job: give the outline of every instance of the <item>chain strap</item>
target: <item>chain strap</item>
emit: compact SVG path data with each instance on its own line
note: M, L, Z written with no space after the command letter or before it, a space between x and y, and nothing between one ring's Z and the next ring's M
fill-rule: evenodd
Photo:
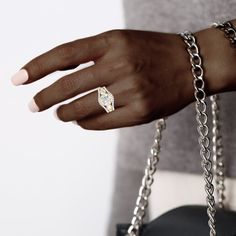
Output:
M217 198L217 205L220 209L224 208L225 202L225 161L223 153L222 137L220 133L221 129L219 118L219 114L220 108L218 103L219 99L219 95L214 95L210 97L212 110L212 121L213 125L212 130L213 136L212 140L213 146L212 150L213 156L213 166L215 181L216 190Z
M214 195L213 174L212 167L214 163L214 170L216 185L219 207L223 209L224 205L225 195L224 196L225 184L224 186L225 174L224 159L222 154L223 150L222 143L222 138L220 135L219 112L218 95L214 95L210 97L212 104L212 114L213 130L212 128L213 136L213 164L211 160L210 141L208 137L209 129L207 124L208 118L206 112L207 108L205 100L206 99L205 88L205 83L203 77L204 75L202 66L202 62L197 44L194 36L190 32L185 32L179 35L181 35L187 45L187 49L190 56L190 60L192 67L192 72L194 79L193 83L194 85L194 94L196 101L195 105L196 111L197 129L199 136L198 140L200 147L200 155L202 159L202 165L205 184L205 190L207 195L206 199L207 207L207 213L209 218L208 223L210 230L210 236L216 236L216 221L215 219L216 207ZM126 236L139 236L140 230L143 224L143 220L148 206L148 199L151 193L151 187L153 183L155 174L159 160L160 146L163 131L166 127L165 119L161 119L156 121L156 132L153 144L151 148L151 153L147 161L147 165L145 169L145 173L142 182L134 211L132 220Z
M139 234L140 229L143 223L143 220L145 216L146 210L148 206L148 197L150 196L151 192L151 187L154 181L154 175L156 171L157 165L159 161L160 145L161 140L162 136L162 133L166 126L165 119L159 119L156 123L156 130L153 144L150 151L150 155L147 161L147 165L145 169L145 172L139 192L138 197L136 201L136 205L134 210L133 217L131 223L131 225L128 230L127 236L138 236Z
M202 66L202 61L200 56L199 51L195 38L192 34L188 32L181 33L181 35L187 45L190 57L190 61L192 66L192 72L194 79L194 87L195 91L194 95L196 100L196 113L197 111L196 119L198 124L197 128L199 135L198 141L200 146L200 155L202 159L202 164L203 172L205 183L205 190L207 195L206 199L207 207L207 213L209 218L208 223L210 230L210 236L216 236L216 224L215 215L216 211L215 206L214 192L213 179L212 167L211 154L209 147L210 143L208 136L209 130L207 124L208 118L206 112L206 104L205 100L206 96L204 89L205 89L205 83L203 77L204 76Z
M213 153L214 167L214 171L216 187L216 191L218 199L218 207L220 208L224 208L225 203L225 183L224 185L225 179L225 160L223 154L222 141L222 137L220 134L219 113L219 103L218 105L219 95L215 95L211 97L212 104L213 124ZM226 22L218 23L213 23L213 25L212 26L222 31L227 39L229 39L230 43L231 46L235 48L236 46L236 30L232 22L228 21L224 21Z

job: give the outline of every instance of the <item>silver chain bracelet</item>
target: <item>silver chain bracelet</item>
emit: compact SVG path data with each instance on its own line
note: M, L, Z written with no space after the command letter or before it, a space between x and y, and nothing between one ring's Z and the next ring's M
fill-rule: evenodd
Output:
M232 23L229 21L225 21L227 22L217 23L213 23L213 25L212 26L222 31L227 39L229 39L231 46L235 48L236 46L236 30Z
M216 211L216 207L214 195L213 174L213 167L216 180L216 185L219 207L224 208L224 201L225 197L224 192L225 188L224 181L225 177L224 172L224 163L222 142L222 138L220 134L219 113L218 95L214 95L210 97L211 102L213 127L212 131L213 135L213 164L211 160L210 141L208 137L209 130L207 122L208 118L206 112L207 107L205 100L206 98L204 76L201 59L195 37L190 32L185 32L180 34L187 46L187 50L190 56L190 60L192 67L192 72L194 79L193 83L194 85L194 94L196 101L196 119L198 124L197 128L199 136L198 140L200 147L200 155L202 159L202 167L204 172L205 188L207 196L206 200L207 204L207 212L209 219L208 223L210 230L210 236L216 236L216 222L215 217ZM156 123L156 130L154 142L151 148L151 152L148 158L144 176L141 185L133 214L132 220L126 236L139 236L140 230L143 224L143 220L148 206L148 199L151 193L151 189L159 160L159 155L161 147L160 144L163 130L166 128L166 124L165 119L159 119Z

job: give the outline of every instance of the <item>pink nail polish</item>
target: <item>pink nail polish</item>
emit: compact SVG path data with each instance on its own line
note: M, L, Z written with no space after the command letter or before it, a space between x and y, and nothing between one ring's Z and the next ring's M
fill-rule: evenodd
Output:
M35 102L35 101L33 98L29 104L29 107L30 111L34 113L39 112L40 109L39 108Z
M77 121L72 121L72 124L76 125L77 127L78 125Z
M19 71L14 75L12 76L11 80L13 84L14 85L16 86L24 84L29 78L28 72L24 69L23 69Z
M60 120L57 114L57 109L53 111L55 112L53 113L54 117L58 120Z

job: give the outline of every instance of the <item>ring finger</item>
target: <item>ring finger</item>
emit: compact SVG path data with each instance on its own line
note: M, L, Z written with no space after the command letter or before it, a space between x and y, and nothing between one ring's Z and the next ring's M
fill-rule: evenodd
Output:
M121 71L118 64L111 63L104 65L102 63L100 64L94 65L63 77L48 87L44 89L37 94L35 96L31 104L33 104L37 107L30 110L35 111L42 111L47 109L54 105L73 97L82 93L96 88L100 86L109 85L113 83L118 77L122 77L122 69Z
M107 112L99 105L98 100L98 91L94 91L90 93L75 100L68 104L60 106L57 110L57 115L59 119L65 122L73 121L77 121L88 118ZM129 96L128 91L123 90L121 86L118 86L120 85L116 83L109 86L108 85L107 90L113 94L115 101L114 100L114 105L115 109L125 106L127 103L127 96Z

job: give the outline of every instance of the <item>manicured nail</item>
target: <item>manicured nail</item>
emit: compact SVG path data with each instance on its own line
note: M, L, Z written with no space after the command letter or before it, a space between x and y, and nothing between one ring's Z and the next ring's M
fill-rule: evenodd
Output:
M36 100L32 99L29 104L29 107L30 111L34 113L39 112L40 109L39 108L35 102L35 101Z
M57 113L57 109L53 111L55 112L53 114L56 119L59 120Z
M28 72L24 69L23 69L19 71L14 75L12 76L11 80L13 84L13 85L18 86L24 84L29 78Z
M73 124L77 126L78 126L78 125L77 121L72 121Z

